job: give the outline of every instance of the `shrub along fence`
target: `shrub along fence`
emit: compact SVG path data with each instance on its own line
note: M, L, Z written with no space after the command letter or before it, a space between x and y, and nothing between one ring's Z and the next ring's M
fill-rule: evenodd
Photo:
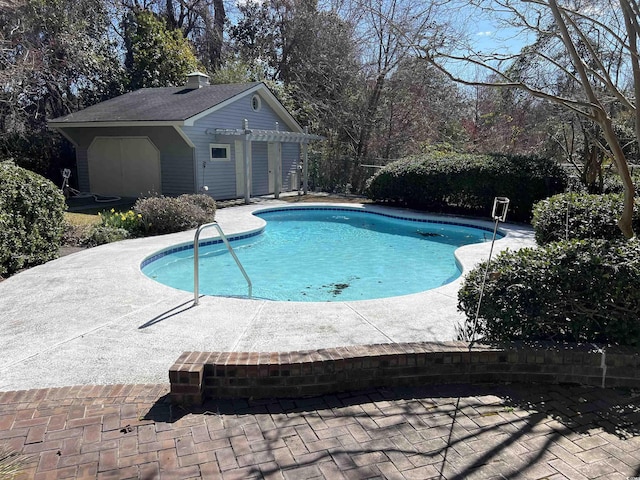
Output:
M533 205L540 200L563 191L567 182L566 172L552 160L534 157L495 155L477 155L436 152L407 158L392 163L379 170L367 183L366 193L373 201L397 203L413 208L432 211L479 215L489 215L495 196L505 196L511 199L509 218L518 221L527 221L531 219Z
M535 230L536 241L541 245L561 240L594 238L616 240L625 238L616 224L623 210L623 194L607 194L603 195L580 193L566 193L556 195L539 202L534 206L532 224ZM636 207L634 211L633 226L635 232L640 232L640 203L636 198Z

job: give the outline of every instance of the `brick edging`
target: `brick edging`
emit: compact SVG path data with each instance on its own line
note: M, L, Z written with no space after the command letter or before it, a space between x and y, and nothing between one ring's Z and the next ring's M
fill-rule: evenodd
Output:
M169 371L171 401L176 404L189 405L200 405L205 398L248 398L316 396L329 393L385 386L415 386L438 383L532 382L545 383L569 383L613 387L640 387L640 350L620 347L609 347L602 349L594 345L541 343L533 345L514 343L498 346L475 344L470 348L467 342L416 342L350 346L324 349L284 352L184 352L176 361Z

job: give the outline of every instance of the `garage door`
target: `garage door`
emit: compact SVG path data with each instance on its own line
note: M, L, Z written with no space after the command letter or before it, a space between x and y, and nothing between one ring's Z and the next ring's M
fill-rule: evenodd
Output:
M152 142L146 137L96 137L88 149L88 163L90 187L90 192L102 195L114 195L130 197L137 197L154 193L161 194L161 182L160 155L158 150Z

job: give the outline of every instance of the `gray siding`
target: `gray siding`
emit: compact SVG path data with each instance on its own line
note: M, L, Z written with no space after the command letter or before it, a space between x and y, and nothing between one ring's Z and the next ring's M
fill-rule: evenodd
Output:
M236 193L236 170L234 138L207 134L206 131L218 128L244 128L244 119L248 119L250 129L275 130L278 121L280 131L289 131L283 121L265 101L262 102L262 108L257 112L251 108L251 99L253 95L247 95L233 103L195 122L194 127L184 127L184 131L195 145L197 186L208 185L210 195L219 200L243 196ZM252 155L252 195L261 195L268 194L268 171L267 144L263 142L253 142ZM210 162L209 145L212 143L226 143L231 145L231 162ZM284 166L284 147L283 150L283 178L285 169L289 171L289 165Z
M268 144L265 142L254 142L252 146L252 195L266 195L273 192L269 192L268 163Z
M297 170L300 163L300 145L296 143L282 143L282 190L285 191L297 190L299 186L292 183L292 178L296 177L300 179L300 172Z
M95 137L148 137L160 151L162 183L162 194L170 196L195 192L193 164L193 149L187 145L180 135L171 127L113 127L109 128L68 128L64 130L76 142L76 150L77 170L79 189L86 192L90 191L88 169L87 152L90 145Z
M77 174L80 190L89 192L89 182L87 156L87 149L96 136L128 137L147 136L154 143L160 152L162 183L162 194L169 195L197 192L206 184L209 195L218 200L242 197L244 192L236 192L236 155L234 142L238 137L223 137L205 133L216 128L243 128L245 118L249 120L249 129L274 130L278 121L280 131L288 131L286 124L264 100L260 109L257 113L251 107L252 94L243 97L221 109L196 121L194 126L182 128L183 132L191 141L196 148L191 148L172 127L66 128L66 133L76 141ZM268 165L268 147L266 142L252 142L252 195L262 195L273 193L269 191ZM294 144L282 144L282 191L297 188L291 182L291 173L296 172L300 154L300 145ZM210 161L210 143L230 144L230 161Z
M197 177L202 184L208 186L208 194L218 200L236 198L236 178L235 161L236 157L233 137L228 137L224 139L214 139L212 136L209 141L202 147L206 155L199 156L196 162L197 168ZM230 144L230 153L231 157L229 161L210 161L209 147L210 143Z

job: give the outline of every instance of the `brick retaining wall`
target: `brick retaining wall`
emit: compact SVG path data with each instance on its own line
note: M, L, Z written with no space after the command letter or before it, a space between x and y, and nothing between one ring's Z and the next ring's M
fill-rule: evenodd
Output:
M184 352L169 370L171 401L176 404L189 405L200 405L205 398L234 398L299 397L384 386L415 386L438 383L534 382L542 383L572 383L611 387L640 387L640 350L615 347L602 350L593 345L559 344L548 343L533 345L512 344L500 347L476 344L470 349L467 342L422 342L367 345L287 352Z

